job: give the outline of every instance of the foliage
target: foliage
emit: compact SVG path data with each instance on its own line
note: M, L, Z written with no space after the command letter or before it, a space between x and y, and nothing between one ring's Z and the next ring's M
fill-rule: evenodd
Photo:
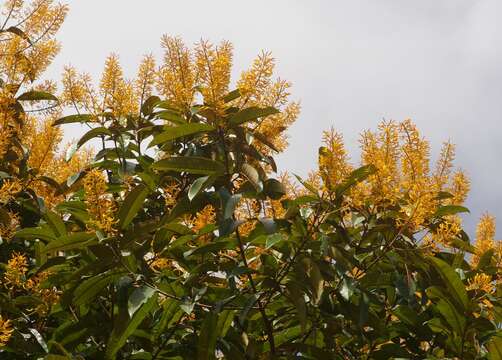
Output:
M470 185L463 171L453 170L454 146L446 142L436 167L431 171L428 144L410 121L381 123L377 131L361 134L361 166L350 165L340 134L326 131L319 153L319 168L305 180L273 175L278 171L273 156L287 146L285 130L298 117L299 103L289 101L289 82L272 79L274 62L269 53L262 53L231 90L232 45L224 41L218 47L202 40L192 52L179 38L163 37L164 58L158 69L152 56L145 57L134 80L125 79L115 54L108 58L98 89L89 77L68 66L63 75L63 92L57 97L35 87L23 90L25 69L9 74L7 60L2 60L2 107L0 213L1 228L0 353L3 358L88 359L207 359L302 358L306 359L479 358L497 359L502 352L500 263L502 258L500 243L495 241L494 219L486 214L480 223L474 245L462 229L460 215ZM10 42L27 56L21 61L43 70L55 53L29 57L35 41L50 42L67 9L49 1L40 0L24 7L21 1L6 2L7 16L25 26L2 27L4 54ZM57 152L61 124L82 123L90 129L63 154ZM100 149L89 162L89 152L79 148L91 141ZM61 107L71 107L75 113L63 117ZM26 102L37 111L34 116L24 108ZM30 27L25 17L39 21Z

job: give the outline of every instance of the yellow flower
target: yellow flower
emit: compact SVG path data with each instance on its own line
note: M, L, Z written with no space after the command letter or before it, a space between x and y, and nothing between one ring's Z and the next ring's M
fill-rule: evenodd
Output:
M471 259L471 263L474 267L478 264L480 256L490 249L494 248L495 242L494 243L495 229L495 218L488 214L484 214L481 218L477 226L476 233L476 239L474 245L476 252Z
M461 224L461 219L458 217L449 217L439 224L434 235L434 240L438 243L444 245L442 246L447 246L451 243L452 239L459 235L462 229Z
M231 68L232 64L233 48L230 42L222 41L219 46L214 46L207 41L202 41L196 46L195 53L195 59L200 90L206 104L213 108L218 115L223 115L225 106L223 98L228 92L228 87L230 82Z
M135 81L135 90L140 101L142 104L147 98L151 96L156 79L155 59L152 54L144 56L140 65L138 71L137 77Z
M165 258L156 258L156 259L152 261L149 265L152 270L158 272L170 267L172 265L170 260L169 260Z
M159 92L171 102L176 107L181 110L185 110L191 106L194 98L196 75L195 65L193 61L191 52L185 45L181 39L176 37L169 37L164 35L161 42L164 49L163 63L158 73L157 88Z
M215 210L212 205L206 205L201 211L196 214L193 224L193 230L198 232L207 225L215 223L216 215ZM209 238L208 234L206 234L200 238L203 241L207 241Z
M28 261L25 255L15 252L8 261L5 272L3 276L3 282L5 286L9 289L19 288L23 286L25 280L25 276L28 270Z
M483 273L479 273L474 276L474 278L469 279L468 282L467 290L478 290L482 291L486 293L493 293L494 291L494 287L492 281L491 276L488 275Z
M117 221L115 220L114 216L116 208L114 201L110 198L106 192L107 188L106 180L102 172L97 169L92 169L84 178L84 189L86 197L85 202L91 219L88 225L91 228L97 229L101 230L107 234L112 235L116 233L116 229L114 227Z
M319 172L323 181L323 185L329 190L333 190L338 185L345 179L352 169L348 162L348 156L344 146L342 135L332 129L328 131L323 132L323 139L324 147L321 148L319 154Z
M8 179L4 180L1 187L0 188L0 204L6 204L10 202L14 197L14 196L22 190L22 184L19 180L15 179L13 180Z
M17 229L20 224L20 220L18 215L10 211L7 211L8 219L7 217L4 222L0 223L0 238L4 241L9 241L14 235Z
M241 77L237 84L239 90L241 95L239 103L239 107L244 106L251 98L255 101L260 101L261 98L266 92L271 83L271 77L273 74L275 63L274 59L269 52L262 52L253 62L251 69L242 72Z
M9 341L11 337L14 330L13 329L10 320L4 320L2 316L0 314L0 348L4 347Z

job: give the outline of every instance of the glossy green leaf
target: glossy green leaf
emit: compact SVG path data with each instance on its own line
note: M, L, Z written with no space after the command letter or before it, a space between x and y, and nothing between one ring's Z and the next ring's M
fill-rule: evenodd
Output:
M34 91L29 91L24 93L19 96L18 96L17 100L22 101L45 101L43 100L50 101L58 101L57 97L47 92L42 91L38 91L32 90Z
M125 229L129 225L143 205L145 199L148 195L150 191L148 187L143 184L139 184L127 194L120 208L118 213L119 225L120 228Z
M240 111L234 115L230 117L229 122L232 125L239 125L247 122L256 120L256 119L279 113L279 110L272 107L258 108L260 107L249 107Z
M187 157L181 156L176 156L157 161L152 166L153 169L168 171L187 172L187 173L209 175L222 175L225 171L225 166L221 163L204 157L188 156Z
M154 137L148 146L150 147L170 141L183 137L196 134L210 132L216 129L212 126L201 123L191 123L187 124L183 124L178 126L172 127L168 127L162 132Z

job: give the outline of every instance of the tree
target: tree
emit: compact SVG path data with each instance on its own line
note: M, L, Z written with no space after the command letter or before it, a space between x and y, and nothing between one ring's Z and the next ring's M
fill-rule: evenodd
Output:
M63 117L46 116L56 130L63 124L78 122L90 128L59 160L57 153L47 163L66 164L49 177L43 172L52 168L24 154L23 171L9 164L0 191L2 210L9 218L20 217L2 244L0 343L3 358L92 359L256 358L355 359L422 358L497 359L502 350L500 342L500 244L494 240L494 220L487 215L481 220L474 246L461 226L460 213L469 211L462 206L470 186L464 172L453 169L454 146L446 142L435 170L430 170L429 147L411 121L381 123L376 131L361 134L361 165L350 165L341 135L332 130L325 133L319 152L319 167L306 179L277 176L274 155L286 147L285 129L298 117L299 104L288 100L290 83L273 79L273 58L263 52L231 89L232 45L223 41L218 47L202 40L192 51L178 38L163 37L164 57L158 69L152 56L145 57L134 80L125 79L115 54L108 58L97 90L89 76L70 68L65 69L59 105L73 108L74 113ZM81 147L94 140L98 151L91 162ZM45 92L32 92L30 100L57 101ZM32 185L43 176L56 190L39 189ZM28 38L16 29L11 38ZM31 144L36 144L37 133L31 132Z

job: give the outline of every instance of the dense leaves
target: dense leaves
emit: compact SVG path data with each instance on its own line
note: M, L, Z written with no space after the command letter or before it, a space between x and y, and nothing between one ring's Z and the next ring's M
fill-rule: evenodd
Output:
M475 245L460 227L467 184L461 173L451 174L451 149L447 146L436 172L429 171L428 146L410 122L381 124L378 133L363 134L361 167L349 165L339 135L329 131L319 152L319 168L307 179L277 176L273 155L285 147L284 129L294 120L298 106L287 103L287 82L270 80L273 60L263 53L237 83L238 90L228 90L232 47L225 42L216 47L202 41L191 53L179 39L163 38L166 56L158 74L147 56L134 83L123 79L116 57L109 57L99 91L85 92L91 85L86 77L78 77L72 69L67 69L60 101L43 91L30 90L11 95L1 114L15 114L13 122L25 122L24 102L73 105L77 113L49 120L47 129L80 122L91 128L62 156L66 165L78 157L85 142L95 143L98 151L91 162L62 170L57 181L45 175L34 150L30 152L19 132L7 137L14 150L3 152L0 164L0 279L0 357L7 359L293 359L388 359L392 358L435 359L498 359L502 353L501 332L500 247L493 241L494 223L487 215L480 224ZM157 76L159 96L153 94L152 71ZM42 176L51 191L33 186ZM3 33L24 37L29 35L6 28ZM100 100L87 96L100 93Z

